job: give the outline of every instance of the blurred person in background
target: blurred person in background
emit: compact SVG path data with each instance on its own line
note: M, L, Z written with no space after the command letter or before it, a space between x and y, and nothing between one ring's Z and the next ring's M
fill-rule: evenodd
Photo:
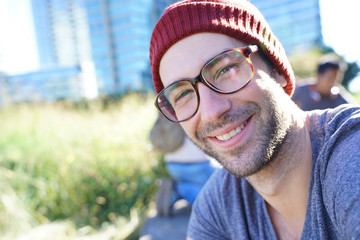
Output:
M179 124L168 121L160 112L158 117L150 133L150 140L155 150L163 154L167 171L171 178L162 178L155 198L157 213L160 216L171 216L174 211L173 207L178 200L183 199L187 201L190 208L201 189L213 172L214 168L211 164L209 157L195 145L189 139Z
M302 109L306 111L315 109L319 109L334 108L342 104L350 103L357 104L356 100L352 96L341 84L343 78L344 70L343 64L333 55L329 54L330 55L326 55L320 59L317 68L317 72L315 82L309 83L302 85L297 86L294 93L292 97L293 101Z
M158 94L155 100L157 108L171 121L179 123L193 142L208 155L216 159L224 168L215 171L199 193L193 205L187 234L189 239L354 239L360 239L360 107L356 105L343 105L334 109L304 112L291 99L295 84L293 71L282 45L258 9L248 1L236 0L184 0L168 7L154 28L150 43L150 61L155 89Z

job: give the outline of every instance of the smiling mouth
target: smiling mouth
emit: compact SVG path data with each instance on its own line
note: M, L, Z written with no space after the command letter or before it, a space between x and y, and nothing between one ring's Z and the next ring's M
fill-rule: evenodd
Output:
M217 139L221 141L226 141L232 138L242 131L248 122L248 120L246 120L243 124L239 126L227 133L223 135L216 136Z

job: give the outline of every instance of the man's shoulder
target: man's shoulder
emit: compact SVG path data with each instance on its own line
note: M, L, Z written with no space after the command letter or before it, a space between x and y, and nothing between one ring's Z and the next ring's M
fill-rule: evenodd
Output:
M336 128L353 118L359 117L360 111L360 105L352 104L343 104L333 109L319 110L315 110L307 112L309 116L311 125L315 126L311 129L313 130L322 126L326 127L331 126ZM359 121L360 121L360 118L354 120Z
M336 118L347 119L358 115L360 110L360 105L356 104L343 104L335 108L330 111L332 114L333 118Z
M360 160L360 153L358 150L358 144L360 140L360 110L359 106L345 104L333 109L319 110L310 112L312 121L312 137L311 141L313 146L313 157L312 186L310 202L311 206L311 213L308 217L307 234L313 234L313 236L324 234L331 236L341 236L345 239L350 239L354 229L354 225L359 224L360 194Z
M337 187L333 182L339 178L338 174L345 175L340 173L343 171L347 173L347 168L354 165L359 166L360 162L359 160L360 156L358 149L358 144L360 141L360 106L345 104L333 109L312 111L308 113L311 114L311 133L310 131L314 161L314 166L313 173L317 172L320 176L325 177L326 181L321 177L321 183L330 182L333 184L328 184L328 187Z

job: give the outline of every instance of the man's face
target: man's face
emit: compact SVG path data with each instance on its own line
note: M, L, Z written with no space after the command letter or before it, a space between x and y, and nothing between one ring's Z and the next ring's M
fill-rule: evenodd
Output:
M291 121L290 114L286 111L287 103L292 101L282 89L286 84L286 80L277 74L270 74L269 68L259 55L255 53L251 57L254 69L254 76L251 82L244 89L232 94L220 94L213 91L201 83L197 84L200 97L200 104L197 113L191 118L181 124L191 140L208 154L216 159L230 172L238 176L248 176L262 169L267 163L273 159L282 143L289 129ZM244 47L248 44L225 35L212 33L203 33L190 36L178 42L169 49L162 58L160 65L160 76L165 87L177 80L194 77L198 75L201 68L209 59L223 51L233 48ZM277 75L276 80L270 75Z
M333 68L327 68L323 73L319 73L318 76L318 89L317 89L321 95L326 96L330 95L331 89L335 84L338 78L338 70Z

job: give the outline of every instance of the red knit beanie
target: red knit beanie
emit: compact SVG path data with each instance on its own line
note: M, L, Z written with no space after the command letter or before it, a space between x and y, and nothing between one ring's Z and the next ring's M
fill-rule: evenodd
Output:
M157 93L164 88L159 75L159 67L161 59L167 50L178 41L190 35L202 32L211 32L224 34L251 44L256 44L261 48L268 58L287 80L287 85L284 90L291 96L293 92L295 81L294 74L283 47L271 30L268 24L260 12L249 2L242 0L184 0L169 6L165 11L154 28L151 38L150 47L150 61L155 89Z

